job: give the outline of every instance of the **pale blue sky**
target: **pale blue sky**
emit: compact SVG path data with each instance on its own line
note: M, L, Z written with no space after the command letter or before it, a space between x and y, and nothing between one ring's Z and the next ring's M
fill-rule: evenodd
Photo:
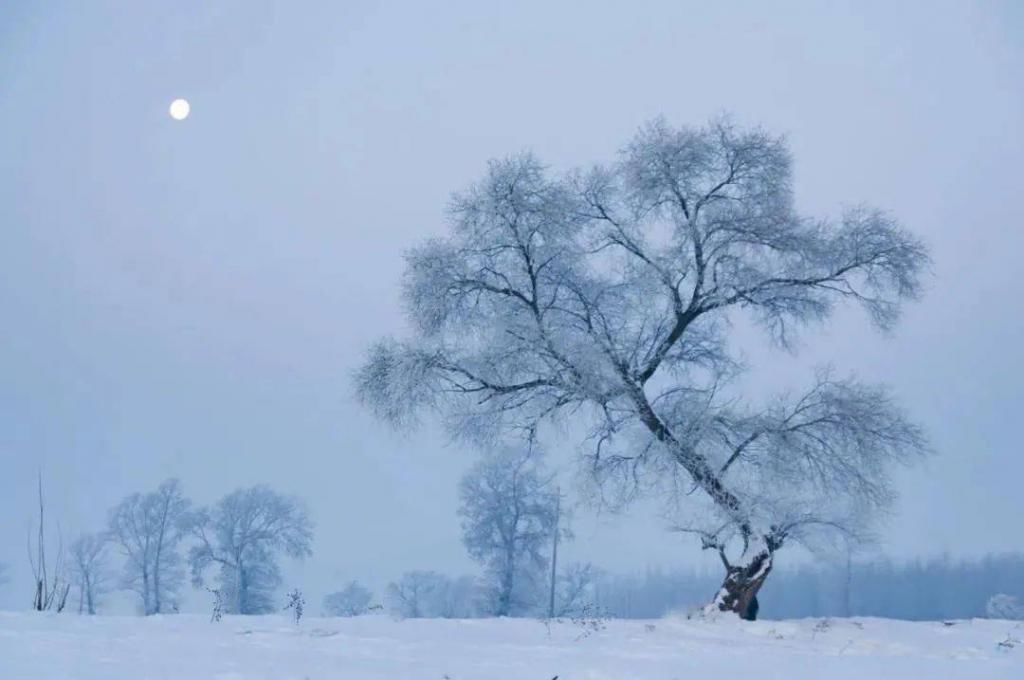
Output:
M316 593L350 577L378 585L406 568L469 569L454 516L456 479L472 458L429 431L406 439L386 432L352 401L349 376L372 338L402 329L397 293L404 247L440 231L447 195L481 174L489 158L529 147L557 168L608 159L643 121L660 114L674 123L697 123L722 110L788 135L795 155L798 198L806 212L829 215L847 203L867 201L891 210L932 245L935 264L927 295L890 337L879 337L858 314L843 314L827 333L810 335L796 360L750 345L755 382L765 386L803 380L817 361L889 383L932 436L939 455L902 482L903 498L882 547L896 557L1024 549L1021 438L1017 431L1024 404L1021 159L1024 154L1024 15L1016 2L634 2L628 3L478 2L16 2L0 4L0 434L0 559L12 563L13 582L0 588L0 608L26 605L24 544L35 472L41 465L65 534L96 527L119 497L178 475L193 498L205 503L238 486L262 481L305 497L318 524L314 559L288 576ZM614 569L687 563L697 548L663 532L653 515L639 507L623 518L579 518L574 553ZM176 124L166 111L179 95L192 101L192 117Z

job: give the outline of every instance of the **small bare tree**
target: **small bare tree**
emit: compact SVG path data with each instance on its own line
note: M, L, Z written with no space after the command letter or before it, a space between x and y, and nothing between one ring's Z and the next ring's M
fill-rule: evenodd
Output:
M219 622L222 620L224 605L222 595L220 589L206 587L205 589L212 595L213 599L211 613L211 622Z
M100 532L80 535L70 546L72 580L78 591L79 597L78 613L96 614L97 599L106 591L108 584L108 577L106 559L106 550L109 543L109 536Z
M30 528L28 539L28 557L33 576L33 610L38 611L55 610L60 613L65 608L71 584L67 581L62 536L58 525L57 530L57 545L56 556L52 563L48 563L47 550L45 504L41 472L38 477L37 491L38 501L38 525L33 546L32 530Z
M190 531L198 542L189 552L193 583L198 586L203 586L206 568L216 565L218 586L228 612L235 614L257 614L275 611L274 592L282 580L276 557L281 553L299 559L312 555L312 523L302 503L297 499L279 494L262 484L250 488L240 489L224 497L212 509L202 509L192 514L189 521Z
M924 245L884 212L863 206L852 208L835 221L807 218L794 207L790 155L783 139L719 119L702 128L673 128L658 120L642 128L613 164L553 177L533 155L525 154L492 163L483 180L452 199L450 234L415 247L408 255L404 297L413 328L412 340L378 342L356 378L360 396L379 416L398 426L412 425L423 408L436 410L457 435L478 440L509 432L532 436L544 422L572 419L574 426L590 429L583 461L600 502L617 507L642 494L658 494L674 517L680 504L702 521L681 523L722 556L727 575L713 607L751 617L755 596L770 571L775 553L787 542L808 539L813 529L856 527L891 499L889 468L925 452L924 438L883 389L822 375L807 392L760 404L735 388L741 367L729 334L739 315L759 323L773 341L790 349L801 326L826 320L840 301L859 302L877 327L892 329L904 301L916 298L928 256Z
M491 581L492 613L497 616L506 616L539 604L535 599L542 570L548 561L544 552L557 529L559 498L551 476L544 471L539 452L531 447L526 449L503 448L477 462L461 481L459 514L462 518L463 541L471 557L484 565ZM535 586L526 594L524 586Z
M305 608L305 599L301 591L297 588L290 591L287 595L287 601L283 610L291 613L293 619L296 625L300 624L301 619L304 614Z

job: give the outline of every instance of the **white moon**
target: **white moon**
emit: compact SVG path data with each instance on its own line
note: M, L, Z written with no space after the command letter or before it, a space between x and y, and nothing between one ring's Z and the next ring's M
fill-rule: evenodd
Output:
M188 101L179 97L171 103L169 109L170 116L176 120L183 120L188 117L190 110L190 105Z

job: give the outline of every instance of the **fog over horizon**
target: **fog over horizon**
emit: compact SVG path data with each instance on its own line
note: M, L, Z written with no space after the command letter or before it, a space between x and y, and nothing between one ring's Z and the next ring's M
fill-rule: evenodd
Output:
M0 585L0 609L24 609L30 602L25 536L33 520L36 474L43 472L50 515L66 538L103 527L108 510L124 496L177 476L194 503L209 504L238 487L261 483L304 500L316 525L312 559L285 562L285 588L299 586L316 597L355 578L377 590L409 568L477 573L460 542L456 484L478 452L447 440L435 423L410 434L393 433L356 402L351 377L372 341L405 328L399 296L405 249L444 230L448 196L482 176L488 160L529 148L556 170L609 161L642 124L660 115L673 125L698 125L723 112L789 138L798 210L824 218L860 201L886 209L930 246L933 262L924 293L889 335L877 333L858 309L843 309L824 329L804 333L795 355L771 348L761 335L739 328L753 391L769 393L807 382L819 364L886 384L927 433L937 454L899 477L901 495L873 553L901 560L946 554L955 559L1024 549L1024 460L1016 427L1024 406L1024 205L1019 198L1024 137L1024 6L1013 2L785 3L789 12L756 2L593 3L585 12L551 3L231 2L136 3L10 2L0 9L0 272L0 561L9 564L9 582ZM566 555L616 572L699 564L699 543L669 532L651 507L640 503L619 516L576 508ZM546 442L565 487L572 489L574 441L567 436ZM175 122L167 108L177 96L190 100L191 116Z

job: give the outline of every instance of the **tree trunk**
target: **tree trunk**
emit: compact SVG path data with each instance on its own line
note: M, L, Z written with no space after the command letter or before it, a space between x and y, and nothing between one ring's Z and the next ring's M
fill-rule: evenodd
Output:
M57 613L63 612L67 602L67 598L70 591L71 585L70 583L65 583L62 589L60 587L55 591L59 596L57 600L56 609Z
M162 612L162 607L160 585L160 562L159 549L158 551L154 566L153 577L153 613L158 614Z
M500 582L498 600L495 616L500 617L505 617L510 614L511 604L511 595L513 583L511 572L507 572L502 575Z
M152 614L152 604L150 584L148 569L146 566L143 566L142 577L143 601L143 605L144 615L148 615Z
M553 620L555 612L555 599L557 576L557 568L558 546L560 518L560 487L556 492L555 519L554 527L551 564L550 577L550 585L548 611L548 618Z
M741 619L753 621L757 618L758 608L757 595L773 566L773 555L769 550L760 551L745 566L729 566L723 584L710 608L738 614Z
M843 596L844 602L844 615L848 617L852 616L851 596L852 584L852 558L849 546L847 550Z
M235 613L241 615L248 614L246 572L239 560L237 571L237 588L236 607L237 611Z
M89 615L95 615L96 611L95 611L94 588L91 577L86 580L86 599L87 611Z

